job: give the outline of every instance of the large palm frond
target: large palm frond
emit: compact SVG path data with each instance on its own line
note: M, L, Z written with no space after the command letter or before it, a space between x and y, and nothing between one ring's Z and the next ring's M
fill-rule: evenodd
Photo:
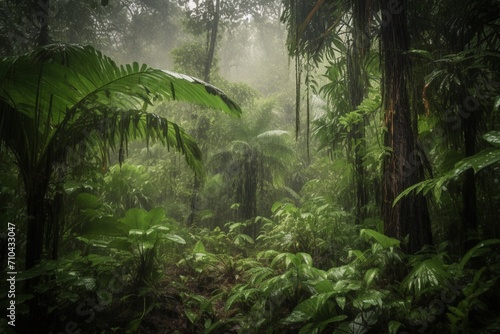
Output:
M193 139L175 124L161 117L146 112L147 107L160 100L177 100L191 102L222 110L230 115L239 116L242 110L220 90L195 78L180 74L151 68L146 65L135 64L119 66L110 58L89 46L71 45L50 45L21 56L2 59L0 67L0 99L2 112L0 126L0 138L11 145L15 139L18 152L26 151L31 162L40 161L50 150L57 151L79 140L100 139L110 148L119 148L121 161L124 147L130 138L142 138L148 140L157 140L184 153L187 161L194 169L199 169L200 153ZM15 135L11 129L16 129L23 135Z

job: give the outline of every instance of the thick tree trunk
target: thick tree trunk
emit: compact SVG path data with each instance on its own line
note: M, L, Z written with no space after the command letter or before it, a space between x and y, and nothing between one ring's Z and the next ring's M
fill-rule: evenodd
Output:
M413 197L407 196L393 206L394 199L404 190L422 179L421 166L416 149L415 140L417 129L412 128L411 113L407 85L411 79L409 75L410 63L405 53L409 48L409 40L403 3L397 11L389 0L382 0L382 10L390 14L389 21L382 22L382 33L381 37L384 67L383 78L383 93L385 113L385 125L387 129L384 140L385 146L392 150L385 156L383 169L384 173L382 188L383 201L382 206L385 234L403 241L409 235L409 239L406 248L408 252L413 253L419 250L423 245L432 243L432 238L430 222L427 205L424 197L418 195Z

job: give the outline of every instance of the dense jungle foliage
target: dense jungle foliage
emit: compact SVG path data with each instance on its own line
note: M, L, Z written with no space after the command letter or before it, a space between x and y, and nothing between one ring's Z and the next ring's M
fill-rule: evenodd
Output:
M496 0L351 0L32 0L28 1L0 0L0 241L2 333L298 333L302 334L337 333L500 333L500 2Z

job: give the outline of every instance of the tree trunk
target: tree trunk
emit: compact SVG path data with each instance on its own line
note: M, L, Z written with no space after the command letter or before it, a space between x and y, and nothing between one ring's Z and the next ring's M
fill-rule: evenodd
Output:
M26 270L30 269L39 264L42 258L44 234L44 229L46 222L45 197L47 190L48 181L42 180L38 182L35 182L32 188L25 184L27 195L27 212L28 218L27 227L26 250L26 259L25 264ZM34 328L29 324L41 324L46 310L40 306L40 295L34 291L36 287L40 282L40 277L36 276L27 280L25 288L27 294L32 294L33 298L29 302L29 322L22 322L20 327L21 333L28 332ZM37 177L36 173L29 173ZM41 177L41 174L37 176Z
M41 46L49 44L50 39L49 38L49 0L39 0L34 3L34 13L35 23L39 28L39 34L37 37L37 46Z
M244 164L243 168L240 182L242 183L241 188L241 205L240 209L241 214L240 218L243 220L253 219L256 215L257 199L257 190L258 172L257 159L256 154L253 149L249 148L244 152Z
M382 206L382 214L385 232L388 236L404 241L408 235L409 239L405 247L408 252L414 253L426 244L432 244L432 236L427 204L424 197L419 195L413 197L407 196L393 206L394 199L404 190L422 179L421 170L422 170L415 143L417 129L412 128L411 114L407 84L411 79L409 75L410 65L409 60L405 53L409 48L409 40L405 12L403 5L396 10L390 0L382 0L382 12L390 14L386 21L382 22L382 32L381 37L384 67L383 76L383 94L385 113L385 125L387 129L383 143L391 150L385 157L383 167L384 174L382 188L383 201Z
M470 169L464 175L462 190L462 202L463 210L459 240L460 254L462 255L474 245L474 241L469 237L477 231L477 208L476 187L474 170ZM465 154L466 157L470 157L476 153L475 147L476 135L476 121L474 113L472 111L467 119L462 119L462 125L464 138Z
M349 90L351 108L354 110L362 103L365 95L365 90L362 69L362 63L370 46L370 41L368 29L368 19L370 2L363 0L356 0L353 5L353 18L352 45L347 59L348 63L347 71L348 71ZM361 224L367 215L366 208L368 202L366 184L365 179L366 171L363 165L363 157L365 153L365 124L364 119L361 122L353 126L351 133L351 139L354 144L354 173L356 192L356 222Z
M210 82L210 74L214 56L217 37L220 12L220 0L216 0L214 15L212 23L211 23L208 47L207 57L204 70L204 79L207 83Z

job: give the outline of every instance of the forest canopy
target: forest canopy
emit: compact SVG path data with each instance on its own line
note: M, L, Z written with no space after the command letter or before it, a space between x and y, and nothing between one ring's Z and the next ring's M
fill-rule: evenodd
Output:
M353 0L194 0L48 0L26 1L0 0L0 262L7 278L2 281L0 332L11 333L492 333L500 332L500 224L500 4L497 0L453 1Z

